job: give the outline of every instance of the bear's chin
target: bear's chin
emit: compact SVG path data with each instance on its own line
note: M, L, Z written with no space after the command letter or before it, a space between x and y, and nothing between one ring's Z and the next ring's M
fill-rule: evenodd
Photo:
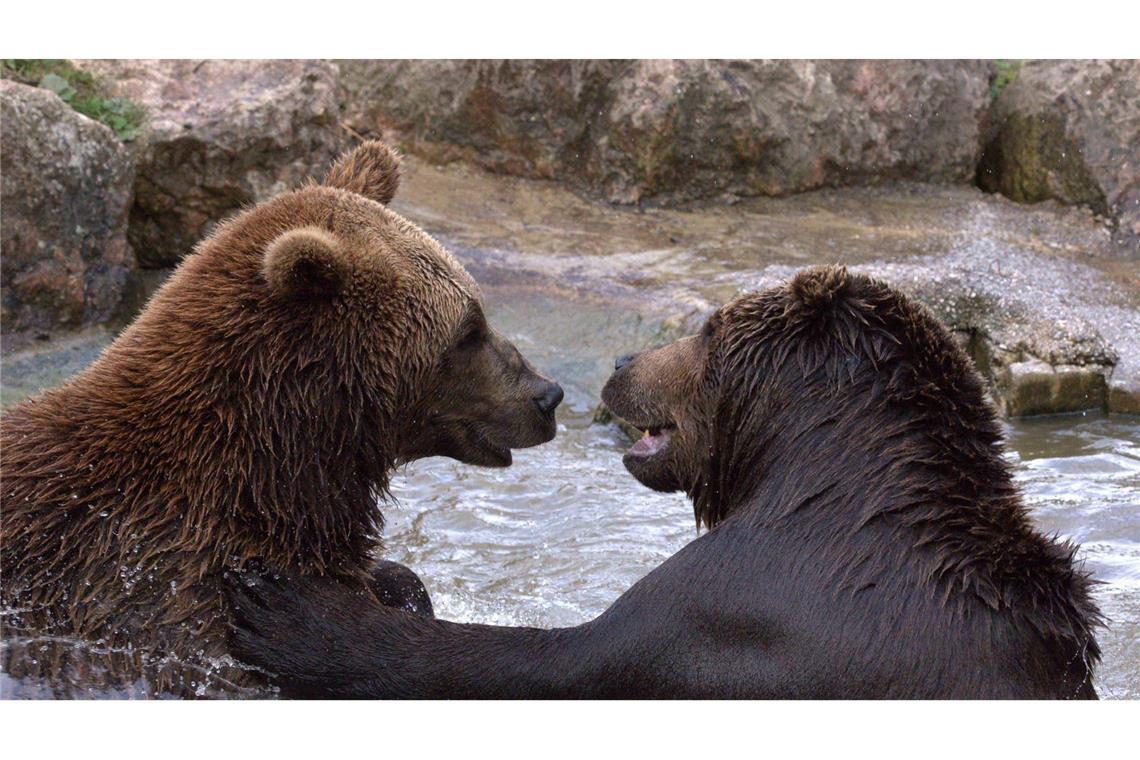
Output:
M629 473L641 484L655 491L669 493L683 490L673 469L671 459L667 450L648 456L644 456L628 451L623 457L623 463Z
M486 447L460 453L451 457L462 463L475 466L504 468L512 465L513 459L510 449L505 449Z
M468 465L497 468L508 467L514 462L510 446L492 439L488 432L481 430L474 426L461 425L444 431L440 431L429 455L443 456Z

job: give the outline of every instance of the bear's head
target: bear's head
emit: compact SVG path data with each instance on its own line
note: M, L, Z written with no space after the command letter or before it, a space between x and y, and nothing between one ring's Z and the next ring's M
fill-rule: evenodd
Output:
M552 440L561 387L535 370L511 343L487 325L480 289L456 259L427 234L388 208L399 181L397 156L381 142L367 142L337 161L324 180L276 197L227 220L186 259L108 354L119 373L137 377L138 392L152 399L168 429L187 436L186 449L214 468L219 496L199 501L238 500L244 512L270 514L289 501L332 513L346 512L336 501L367 502L366 494L384 491L390 468L415 459L439 455L478 465L505 466L512 462L511 450Z
M794 479L808 450L836 432L853 428L873 431L871 435L930 437L930 431L960 441L968 457L970 447L987 448L980 460L987 463L1001 435L979 377L947 331L924 309L885 284L836 266L804 270L786 285L741 296L710 315L700 333L664 346L620 358L602 396L610 411L646 432L623 457L624 465L641 483L660 491L685 491L693 498L698 520L711 527L733 510L765 476ZM987 465L973 470L996 483L1007 479Z
M324 394L352 389L346 398L364 402L360 408L386 412L375 424L396 432L391 452L397 463L438 455L477 465L506 466L512 462L511 449L547 443L555 434L554 410L563 396L559 386L536 371L514 346L487 325L479 287L461 265L431 237L387 208L399 185L399 158L385 145L373 140L342 157L328 172L322 187L303 189L282 203L299 202L307 215L277 230L278 211L272 205L256 209L234 225L273 230L273 238L254 250L261 255L265 309L280 316L297 332L294 357L314 365L318 355L325 355Z

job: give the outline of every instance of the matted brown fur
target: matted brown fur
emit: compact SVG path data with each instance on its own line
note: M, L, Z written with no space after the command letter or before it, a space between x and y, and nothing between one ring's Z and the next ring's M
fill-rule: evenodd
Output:
M877 521L895 524L909 535L908 558L924 558L923 577L949 599L964 593L995 609L1031 610L1026 620L1044 633L1076 641L1091 664L1100 656L1093 632L1101 617L1091 598L1089 576L1076 568L1075 545L1042 535L1033 526L1002 453L1002 432L976 369L945 328L924 307L888 285L838 266L805 269L784 287L742 296L713 313L700 334L639 355L609 382L610 395L637 384L658 389L652 403L625 404L620 413L636 424L666 424L679 430L669 457L653 463L659 474L626 457L634 474L653 488L684 491L692 498L697 523L712 529L749 502L762 487L769 501L787 505L763 516L766 521L813 523L819 534L845 540L835 527L847 521L852 531ZM857 588L880 564L853 559L837 582ZM857 514L844 514L850 507L821 508L831 502L859 504ZM850 489L844 498L834 497L839 488Z
M818 267L802 271L785 286L742 296L712 314L700 334L639 355L606 386L609 395L625 395L632 384L656 389L652 404L643 395L617 412L635 424L669 425L677 431L669 455L649 464L626 456L627 467L644 483L664 491L683 490L692 498L697 522L712 529L736 513L750 509L764 528L793 525L811 537L809 556L837 553L830 579L836 588L855 591L880 584L893 573L925 588L946 607L963 611L978 605L1025 636L1046 642L1025 670L1041 669L1033 695L1094 696L1091 677L1101 653L1094 634L1103 621L1091 593L1093 582L1075 558L1078 546L1035 530L1002 452L1002 432L978 372L945 327L921 305L885 283L836 267ZM859 543L868 526L878 527L890 539ZM763 494L764 509L755 508L756 494ZM1009 650L1005 662L1026 653ZM898 610L886 610L885 618L897 619Z
M202 691L199 661L215 663L225 650L219 581L222 570L256 558L267 566L365 581L382 522L376 499L387 491L389 471L406 458L400 446L416 423L419 395L461 320L481 301L477 286L457 261L425 233L382 205L396 191L397 161L380 143L368 143L334 165L324 185L311 185L260 204L223 224L187 258L129 328L82 374L9 410L2 418L2 585L10 656L17 632L83 637L113 656L105 682L181 692ZM35 674L28 657L8 657L11 676ZM292 292L288 284L295 275L314 284L309 293ZM156 672L139 669L154 652L161 655ZM220 667L215 678L247 680ZM332 251L332 274L321 262ZM335 299L319 285L334 287Z
M1002 453L1000 428L971 362L928 311L884 283L836 267L805 270L786 285L742 296L715 312L700 334L620 359L602 397L613 412L649 434L625 456L631 474L652 489L687 492L706 531L644 577L596 618L574 627L549 630L449 623L393 611L360 594L315 578L245 578L229 588L235 611L234 652L276 674L289 695L346 697L613 698L1093 698L1099 614L1073 545L1041 534L1032 524Z

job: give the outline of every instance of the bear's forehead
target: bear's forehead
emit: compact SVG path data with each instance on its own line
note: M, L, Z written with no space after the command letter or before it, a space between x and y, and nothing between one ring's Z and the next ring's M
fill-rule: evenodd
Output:
M371 261L385 276L394 274L401 287L422 294L432 290L462 294L464 303L469 299L482 303L482 295L479 286L458 260L430 235L418 226L380 203L341 189L312 185L267 201L224 225L214 237L248 231L254 233L250 239L259 241L255 247L260 251L265 241L287 230L311 225L327 230L342 241L360 272L367 272Z
M430 272L453 282L473 298L481 299L479 286L471 275L453 255L430 235L417 226L396 214L389 212L396 220L396 232L395 239L400 243L399 248L401 252Z
M416 290L450 287L479 302L483 300L479 286L459 261L428 233L399 214L380 204L351 194L343 194L329 214L328 223L334 233L349 240L362 256L377 256L394 273L412 275L401 278L406 286Z

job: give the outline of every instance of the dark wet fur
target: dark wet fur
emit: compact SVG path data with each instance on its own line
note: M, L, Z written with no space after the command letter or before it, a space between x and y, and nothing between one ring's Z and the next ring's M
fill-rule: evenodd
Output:
M510 450L551 440L561 391L485 323L478 286L454 259L427 235L383 206L398 185L397 158L386 146L370 141L337 162L322 185L312 185L264 202L220 225L175 271L138 317L91 366L70 380L7 409L0 421L0 606L4 606L5 670L17 678L55 678L109 688L139 684L143 693L198 695L204 667L220 686L263 682L226 663L221 573L257 559L270 569L334 576L368 594L383 521L379 506L396 465L436 454L484 464L490 440L496 466L510 463ZM73 663L72 651L97 652L93 663ZM483 432L478 442L461 437L472 426ZM413 594L416 610L430 611L430 603ZM63 647L58 657L36 647Z
M926 311L886 285L838 268L808 270L783 287L739 298L712 317L694 371L689 413L698 417L675 460L676 477L709 530L644 578L596 619L575 628L548 630L455 624L395 613L330 580L254 579L227 589L236 616L231 642L238 655L275 673L287 694L303 696L418 697L1096 698L1091 676L1101 654L1094 633L1101 619L1071 545L1034 530L1002 455L1000 430L977 373L946 331Z

